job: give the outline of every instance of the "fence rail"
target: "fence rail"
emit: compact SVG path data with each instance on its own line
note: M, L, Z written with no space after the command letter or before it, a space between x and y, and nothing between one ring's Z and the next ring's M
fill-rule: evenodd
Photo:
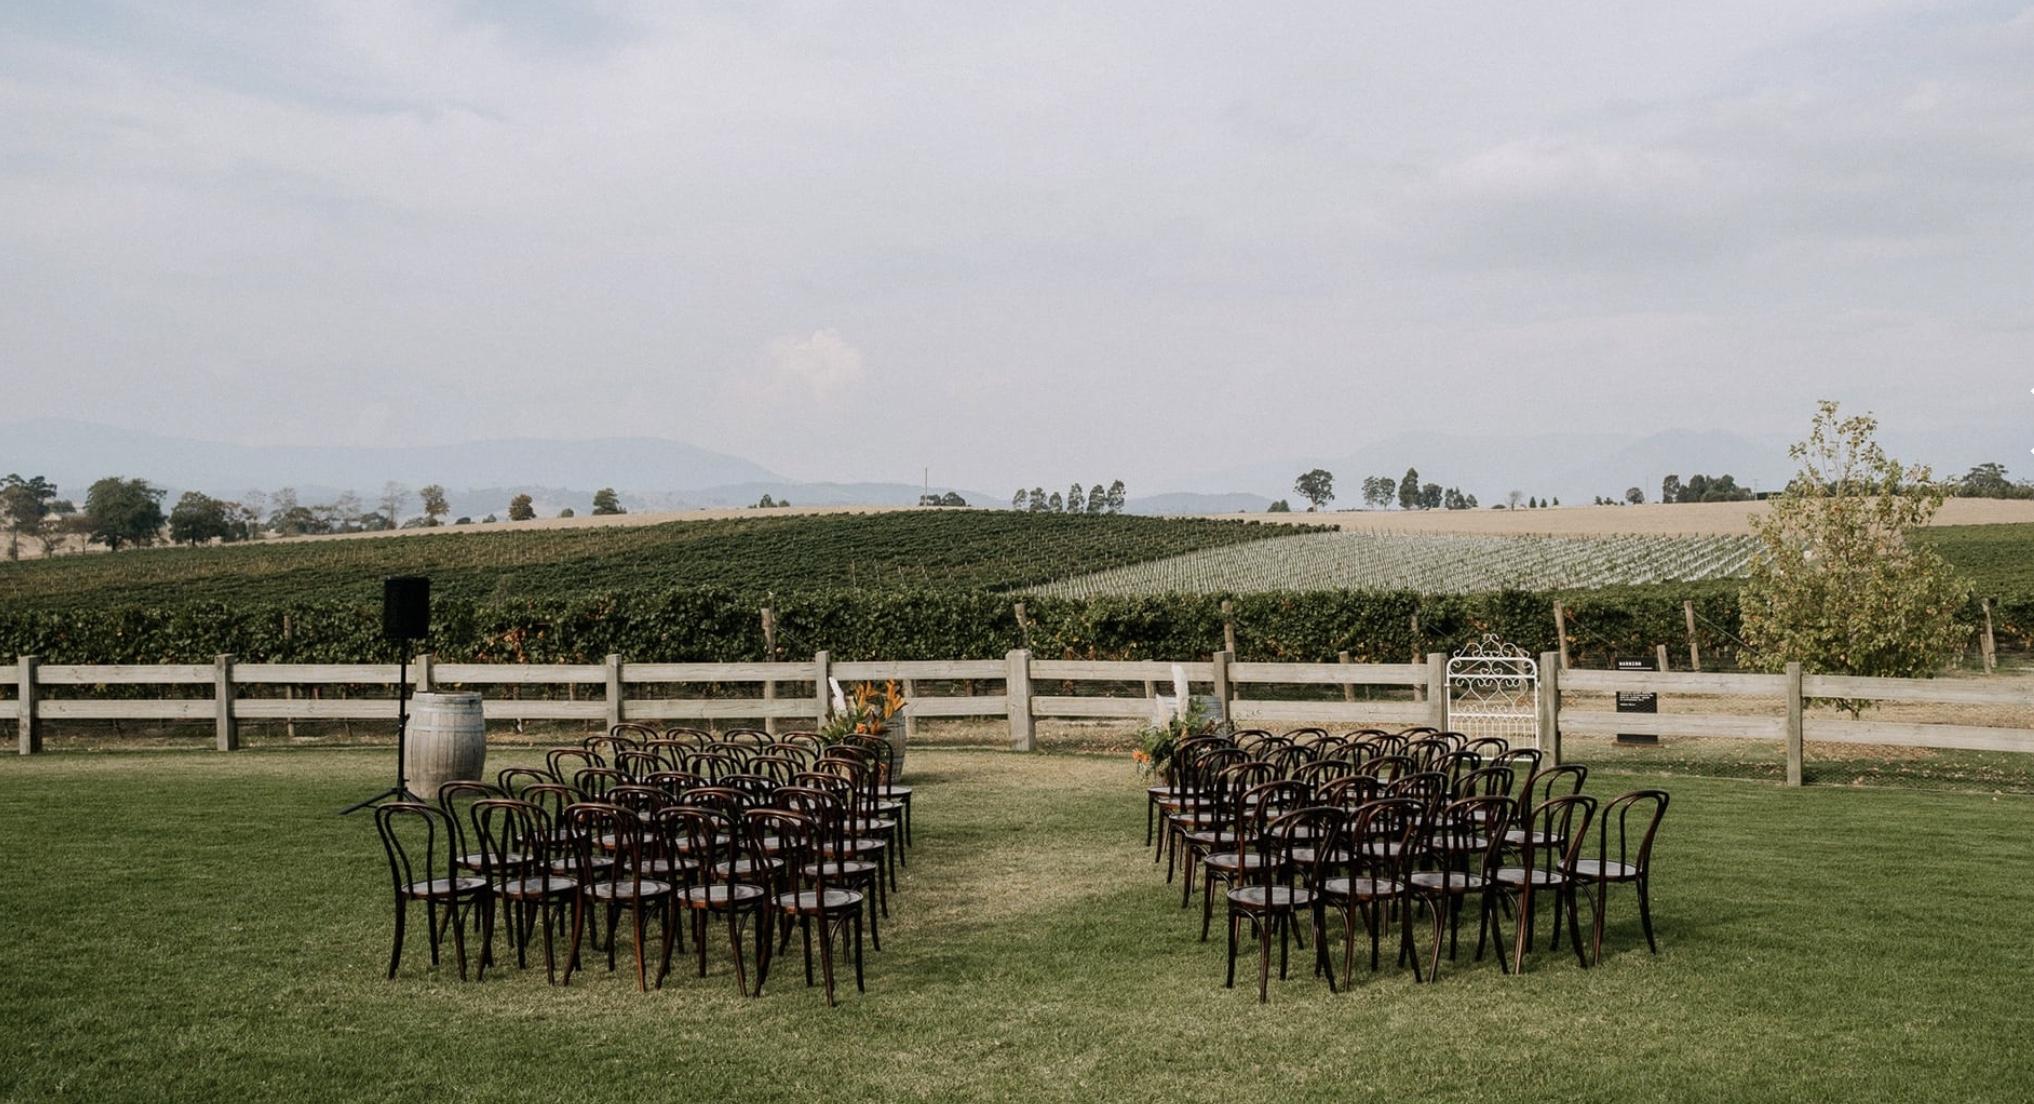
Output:
M1182 671L1196 693L1210 693L1240 725L1285 722L1348 726L1426 724L1447 728L1450 697L1443 653L1420 664L1235 662L1227 651L1189 663L1036 659L1019 649L998 660L832 661L827 652L792 662L632 663L615 654L599 664L437 664L429 654L413 660L409 682L418 691L447 687L563 687L566 698L487 697L483 715L496 720L675 721L754 720L817 723L830 713L829 681L897 680L907 685L910 718L1002 717L1008 720L1012 748L1031 750L1038 719L1140 719L1151 717L1156 690ZM2034 676L1989 676L1982 680L1889 679L1805 674L1795 664L1779 675L1561 669L1558 653L1546 653L1539 663L1541 740L1558 761L1562 735L1644 734L1782 742L1789 783L1801 783L1803 741L2034 753L2034 729L1803 716L1807 701L1834 699L1923 704L2034 707ZM117 665L43 664L34 655L17 658L13 700L0 700L0 715L17 718L20 754L40 751L46 721L212 721L219 750L238 747L240 721L387 721L397 716L395 696L285 697L243 694L245 687L395 687L401 676L398 664L248 664L224 654L210 664ZM1773 713L1620 713L1563 704L1563 693L1662 693L1755 701ZM211 696L144 699L77 696L72 690L122 686L211 687ZM708 684L756 685L756 697L632 696L632 689ZM1342 687L1343 700L1278 700L1252 696L1245 687ZM1408 688L1412 700L1360 700L1358 686ZM961 694L917 693L921 683L961 683ZM1001 683L1001 692L976 692L976 682ZM1075 692L1102 682L1102 693ZM599 688L581 699L580 687Z

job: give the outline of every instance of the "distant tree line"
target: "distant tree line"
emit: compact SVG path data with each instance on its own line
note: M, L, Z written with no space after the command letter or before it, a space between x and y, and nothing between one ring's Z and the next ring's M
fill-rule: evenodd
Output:
M1064 495L1056 491L1049 494L1040 486L1027 490L1020 488L1013 494L1011 504L1012 510L1075 514L1118 514L1122 512L1126 499L1125 485L1119 478L1106 487L1098 482L1085 492L1078 482L1072 484Z
M2034 482L2010 480L2005 466L1993 461L1974 466L1964 475L1948 483L1945 489L1948 494L1957 497L2003 499L2034 499Z
M23 477L17 473L0 478L0 525L4 525L8 559L19 559L24 541L38 542L43 555L54 555L70 543L99 544L110 550L169 542L188 545L243 542L262 538L368 532L441 526L452 511L445 487L428 483L414 492L398 482L387 482L371 506L350 490L325 503L303 503L294 487L281 487L270 493L252 489L233 501L194 491L184 492L166 512L162 504L167 492L142 478L110 476L90 484L82 506L59 496L57 486L44 476ZM625 514L614 488L603 488L593 496L593 514ZM513 497L505 510L511 521L536 517L532 496L524 492ZM560 517L575 516L570 507L560 510ZM488 513L481 522L494 523L497 516ZM409 513L413 498L421 513ZM460 517L456 524L471 524L472 518Z

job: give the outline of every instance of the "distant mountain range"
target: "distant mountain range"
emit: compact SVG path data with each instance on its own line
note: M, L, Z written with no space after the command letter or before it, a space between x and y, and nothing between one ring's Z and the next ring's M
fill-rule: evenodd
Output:
M144 477L174 493L192 489L227 498L291 485L305 503L325 502L350 489L371 506L385 482L445 485L455 516L503 515L512 496L528 492L542 517L567 508L586 514L594 489L615 487L624 506L635 511L752 505L764 495L802 505L911 505L923 490L914 484L806 482L787 479L750 460L667 439L621 438L564 441L522 438L376 448L302 445L254 446L219 443L64 419L40 418L0 424L0 473L44 474L74 499L95 479L114 474ZM1485 507L1502 501L1507 491L1578 504L1637 485L1653 501L1664 476L1732 473L1743 486L1777 490L1793 471L1784 437L1678 430L1643 435L1609 432L1497 435L1402 433L1342 453L1268 460L1183 476L1155 493L1132 495L1125 508L1136 514L1214 514L1261 511L1281 497L1304 509L1291 489L1295 476L1317 466L1336 475L1336 509L1359 506L1364 476L1401 477L1409 465L1428 481L1474 493ZM1940 474L1954 475L1988 459L2012 465L2026 454L2018 427L1977 427L1960 431L1881 431L1881 442L1902 460L1932 463ZM956 491L973 506L1002 506L1008 496L936 485L932 492Z

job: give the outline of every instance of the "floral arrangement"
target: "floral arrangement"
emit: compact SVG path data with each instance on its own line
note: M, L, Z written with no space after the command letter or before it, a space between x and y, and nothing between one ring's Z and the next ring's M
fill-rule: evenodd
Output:
M880 695L870 683L861 683L850 693L844 692L837 682L832 684L833 700L833 713L819 729L819 735L826 743L837 743L852 735L885 736L892 719L899 715L907 704L894 680L886 680Z
M1206 728L1208 719L1199 701L1188 698L1182 710L1137 731L1134 735L1137 744L1130 755L1142 775L1167 773L1175 749L1180 742L1199 734Z

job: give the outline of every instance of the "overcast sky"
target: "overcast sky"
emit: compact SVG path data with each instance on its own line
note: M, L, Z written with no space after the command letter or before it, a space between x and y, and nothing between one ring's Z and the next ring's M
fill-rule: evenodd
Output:
M1918 430L2029 422L2034 344L2034 8L2022 3L1407 4L594 4L106 4L0 3L0 418L57 414L227 441L371 444L500 436L662 435L741 454L796 478L934 479L987 488L1123 476L1144 487L1266 456L1336 454L1346 443L1424 427L1493 432L1690 428L1797 433L1825 395Z

